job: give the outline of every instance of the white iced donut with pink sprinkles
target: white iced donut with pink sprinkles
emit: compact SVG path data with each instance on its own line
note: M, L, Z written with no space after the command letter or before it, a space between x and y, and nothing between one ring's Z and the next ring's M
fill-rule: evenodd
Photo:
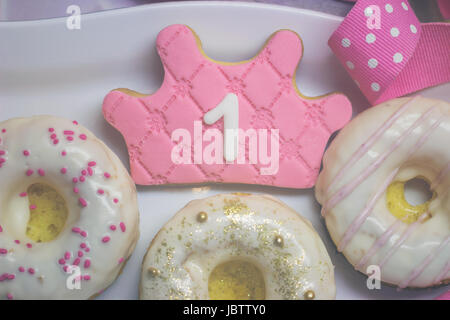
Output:
M399 287L430 287L448 282L450 278L450 147L450 103L418 96L413 98L394 99L371 108L356 117L340 132L327 151L323 160L323 168L316 185L316 197L322 205L322 213L331 236L337 247L358 270L367 274L377 273L381 280ZM408 199L405 193L405 184L412 180L423 180L424 185L428 184L429 199L420 201L417 194Z
M50 116L36 116L28 118L18 118L0 122L0 299L85 299L94 297L110 285L118 275L134 249L138 236L138 208L135 186L121 162L113 152L90 132L76 122Z

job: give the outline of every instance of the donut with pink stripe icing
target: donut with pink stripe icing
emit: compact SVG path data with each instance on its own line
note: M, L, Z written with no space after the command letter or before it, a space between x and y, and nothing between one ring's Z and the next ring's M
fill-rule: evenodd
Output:
M315 191L317 199L322 206L322 213L331 236L337 247L358 270L367 274L378 270L382 281L404 288L409 287L428 287L447 283L450 278L450 174L450 103L418 96L411 98L394 99L367 110L358 116L341 131L332 143L324 156L323 165ZM406 199L404 188L407 181L420 179L428 183L431 198L423 203L413 203L414 199Z
M28 118L18 118L0 122L0 299L83 299L90 298L100 293L114 281L134 249L138 236L138 208L135 186L118 157L102 142L86 129L76 122L50 116L36 116ZM55 216L45 232L56 231L58 222L63 221L57 235L51 239L31 233L44 224L51 213ZM57 215L66 212L65 221Z

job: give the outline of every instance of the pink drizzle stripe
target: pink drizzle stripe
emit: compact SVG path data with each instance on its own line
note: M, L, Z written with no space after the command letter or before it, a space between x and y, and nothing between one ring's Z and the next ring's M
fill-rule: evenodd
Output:
M446 276L450 271L450 261L448 261L443 269L436 277L433 282L433 284L437 285L441 283L446 277Z
M422 274L422 273L426 268L433 260L446 246L449 242L450 240L450 236L447 236L447 237L439 246L435 251L431 253L414 269L412 271L404 281L403 281L399 284L399 288L405 288L413 281Z
M386 158L394 152L411 133L415 129L425 121L430 115L436 107L436 106L431 107L408 128L390 147L390 148L373 162L369 166L369 167L358 176L335 193L325 204L323 210L323 215L325 216L328 210L332 208L341 201L349 195L356 187L376 170L384 162Z
M398 220L390 226L374 243L363 258L359 261L355 268L358 270L362 270L365 265L366 265L368 261L376 252L383 247L390 238L393 232L397 230L398 227L402 224L401 220Z
M371 215L373 209L375 205L379 199L384 193L398 172L399 169L397 168L390 174L376 193L370 200L366 205L363 211L354 219L349 227L344 234L338 246L338 251L341 252L344 250L348 243L354 236L366 220L369 215Z
M450 271L450 261L448 261L443 269L435 278L433 282L433 284L437 285L441 283L445 278L446 276Z
M421 223L428 217L429 213L427 212L423 214L416 220L416 221L409 225L400 237L383 258L379 264L380 269L384 268L383 267L386 263L397 250L406 240L410 235L419 225Z
M430 188L432 190L433 190L442 182L444 178L450 171L450 162L449 162L446 167L442 170L433 182L431 183Z
M388 128L389 129L395 122L420 96L415 96L405 103L383 123L368 139L368 140L359 147L354 153L348 161L340 170L337 175L333 178L327 189L327 193L333 185L334 185L336 181L340 181L342 177L346 172L352 166L375 144Z
M372 212L375 205L379 199L385 192L388 187L398 172L400 168L396 168L388 177L381 187L371 200L368 203L363 211L352 223L345 233L338 247L338 251L342 251L360 228L367 218ZM437 127L442 123L442 119L438 119L440 120L435 121L428 131L420 137L416 143L413 148L408 151L406 159L408 160L416 151L420 149Z

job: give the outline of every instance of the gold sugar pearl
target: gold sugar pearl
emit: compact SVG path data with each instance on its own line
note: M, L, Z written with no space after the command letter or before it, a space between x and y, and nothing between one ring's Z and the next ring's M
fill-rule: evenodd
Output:
M307 300L311 300L315 299L315 294L313 290L309 290L305 292L304 295L304 299Z
M278 235L276 237L275 235L274 241L274 245L278 246L279 247L283 247L284 245L284 241L282 237L283 236Z
M148 273L152 276L157 276L161 273L160 272L158 269L151 267L148 268Z
M207 221L208 217L207 213L202 211L198 213L196 218L198 222L203 223Z

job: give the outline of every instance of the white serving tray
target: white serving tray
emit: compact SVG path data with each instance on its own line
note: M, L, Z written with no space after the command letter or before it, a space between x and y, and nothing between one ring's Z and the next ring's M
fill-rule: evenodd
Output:
M353 104L355 114L368 107L368 103L327 46L328 38L341 22L342 18L315 12L278 6L249 3L205 2L179 2L142 6L105 12L81 15L81 30L67 30L66 18L21 22L0 22L0 121L13 117L50 114L77 120L96 134L128 165L126 146L120 134L103 119L101 109L103 97L113 88L126 87L142 92L152 93L161 85L163 73L161 63L155 49L156 36L162 28L175 23L188 24L200 36L207 54L214 59L226 61L240 61L254 56L269 36L278 29L289 28L300 34L304 44L304 56L297 73L297 82L301 92L311 97L334 91L340 91L348 95ZM314 197L313 189L295 190L256 186L230 185L206 185L202 187L169 187L165 186L139 187L140 225L141 235L134 254L115 283L101 295L99 299L137 299L141 262L150 241L167 220L190 200L222 192L244 192L267 193L279 198L311 221L325 243L335 267L337 299L432 299L449 288L442 287L430 289L398 291L384 284L381 290L367 290L365 276L357 272L335 248L320 216L320 208ZM427 96L450 100L450 85L446 84L421 92Z

